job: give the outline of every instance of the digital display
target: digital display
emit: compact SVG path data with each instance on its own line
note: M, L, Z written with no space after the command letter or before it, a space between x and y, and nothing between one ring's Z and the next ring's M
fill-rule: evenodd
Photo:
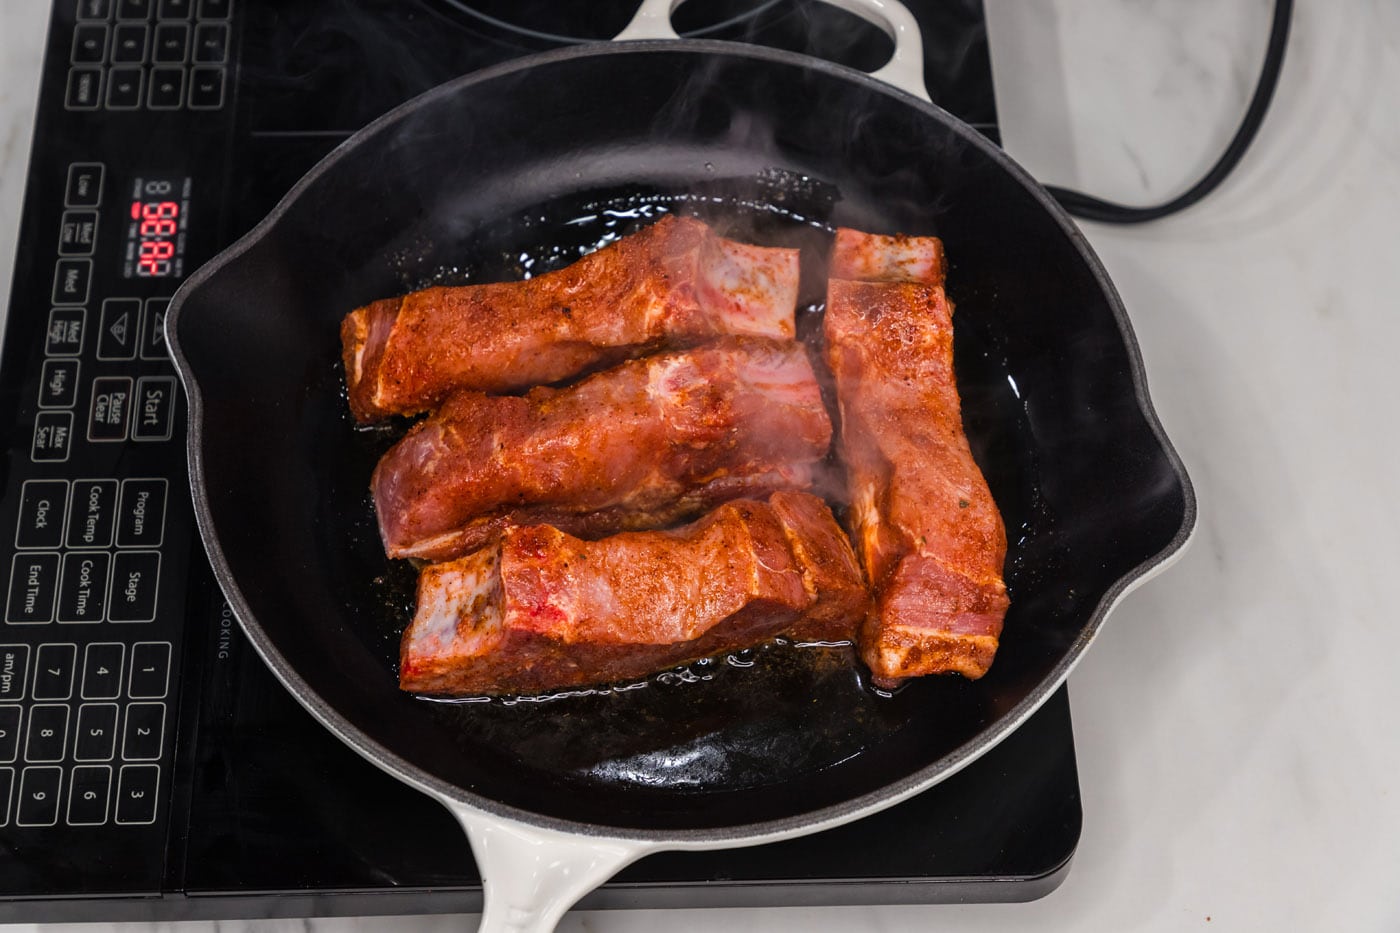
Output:
M126 278L164 279L183 276L183 261L189 218L191 180L188 176L172 177L143 176L134 179L127 208L127 231L123 271Z

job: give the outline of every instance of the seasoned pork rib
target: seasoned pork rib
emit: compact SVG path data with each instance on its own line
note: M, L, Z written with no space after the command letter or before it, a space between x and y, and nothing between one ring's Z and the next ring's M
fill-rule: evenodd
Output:
M818 616L850 633L865 611L866 591L848 544L823 501L803 493L775 493L771 504L745 499L724 504L691 525L676 530L625 533L589 543L545 525L511 527L500 541L458 560L424 567L419 578L417 612L401 643L400 684L405 691L456 695L531 694L552 689L630 679L704 657L755 645ZM846 547L846 556L821 554L820 549L837 540Z
M758 247L721 239L699 220L669 216L638 233L588 255L568 267L524 281L426 289L398 298L381 300L351 312L341 324L341 338L351 411L362 422L428 410L457 388L500 394L558 381L669 344L687 346L721 334L792 338L798 281L797 250Z
M854 641L858 635L857 627L869 603L869 593L850 541L832 516L828 505L816 496L803 493L777 492L767 501L788 534L788 545L800 568L812 604L799 620L783 634L799 642L827 642Z
M446 559L480 548L509 524L551 523L570 533L591 536L659 526L690 517L728 499L811 485L817 464L829 448L832 429L810 364L799 344L753 338L727 338L711 345L630 361L563 389L539 387L520 397L458 392L385 454L374 473L371 487L388 556Z
M953 365L952 305L943 292L942 244L935 238L875 237L845 229L838 233L831 269L860 279L831 277L824 325L828 361L835 378L842 425L840 448L847 464L856 544L876 599L860 635L861 654L880 685L891 686L910 676L955 671L975 680L990 667L1009 603L1001 576L1006 549L1004 525L964 434Z
M863 233L847 228L841 228L837 232L829 269L829 278L871 282L911 282L940 286L944 284L945 268L943 244L938 238L876 235Z

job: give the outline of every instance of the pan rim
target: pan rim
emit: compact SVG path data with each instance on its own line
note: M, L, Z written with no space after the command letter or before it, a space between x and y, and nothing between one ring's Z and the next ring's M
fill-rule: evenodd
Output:
M522 57L448 81L390 110L345 139L305 174L257 225L194 272L174 295L165 322L167 345L188 399L187 455L193 508L202 543L216 578L250 644L282 684L325 728L371 763L455 809L461 807L546 830L676 848L704 848L768 842L830 828L893 805L952 776L998 744L1040 708L1066 680L1100 630L1106 617L1128 592L1176 562L1194 532L1197 516L1196 495L1185 466L1166 434L1150 398L1142 355L1121 298L1080 229L1044 188L1002 150L949 112L855 69L797 53L729 41L684 39L592 43ZM467 88L546 65L587 58L655 53L735 56L825 73L894 99L938 121L1009 174L1050 215L1079 254L1107 300L1125 347L1137 410L1152 433L1184 496L1182 520L1173 537L1155 554L1118 578L1103 594L1078 635L1050 674L993 724L946 755L874 791L789 817L717 827L654 830L575 821L510 806L444 781L378 743L325 702L282 656L255 618L220 548L205 490L203 400L199 384L179 341L179 326L186 299L205 282L265 238L304 193L347 154L414 111Z

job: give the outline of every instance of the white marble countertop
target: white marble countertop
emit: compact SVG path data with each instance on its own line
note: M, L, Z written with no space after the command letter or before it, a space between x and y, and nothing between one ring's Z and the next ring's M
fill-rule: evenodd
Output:
M1070 681L1085 822L1075 862L1063 885L1043 900L1017 905L575 913L562 931L958 930L963 931L1400 930L1400 688L1400 626L1388 605L1400 556L1396 387L1390 366L1400 339L1400 106L1400 6L1386 0L1303 1L1298 6L1283 82L1254 150L1223 190L1188 213L1137 229L1085 228L1131 310L1159 414L1194 478L1200 506L1198 539L1177 566L1126 598ZM1271 4L1266 0L987 0L1006 147L1043 179L1130 201L1156 201L1181 189L1210 163L1234 130L1261 60ZM8 285L47 1L3 0L0 9L0 285ZM468 917L309 921L317 932L470 929ZM169 925L182 931L302 930L301 921Z

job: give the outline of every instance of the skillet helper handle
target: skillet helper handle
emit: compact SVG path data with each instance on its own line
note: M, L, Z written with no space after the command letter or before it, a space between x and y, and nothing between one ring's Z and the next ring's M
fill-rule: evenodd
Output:
M631 862L656 850L657 846L639 841L561 833L504 819L449 801L444 801L464 828L483 879L484 904L478 933L551 933L568 908Z
M895 47L891 61L870 75L925 101L932 102L926 87L923 74L923 43L919 26L910 11L898 0L821 0L830 5L844 9L880 28L893 40ZM672 14L687 0L645 0L631 21L612 41L653 39L674 40L682 39L671 24Z

